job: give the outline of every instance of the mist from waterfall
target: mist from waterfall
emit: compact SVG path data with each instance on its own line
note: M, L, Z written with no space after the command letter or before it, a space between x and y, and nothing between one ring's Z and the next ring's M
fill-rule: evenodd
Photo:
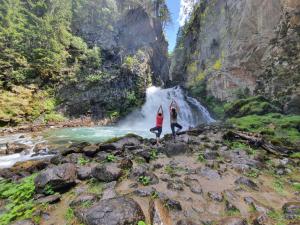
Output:
M204 123L210 123L215 121L210 115L204 106L195 99L191 97L185 96L183 90L178 86L172 88L164 89L157 87L148 87L146 94L146 101L142 108L132 113L119 123L119 127L123 128L135 130L149 130L150 128L155 126L155 122L157 111L160 105L162 105L164 113L163 133L171 133L170 124L170 119L169 106L173 98L177 103L180 110L178 114L178 123L182 125L184 130L198 125Z

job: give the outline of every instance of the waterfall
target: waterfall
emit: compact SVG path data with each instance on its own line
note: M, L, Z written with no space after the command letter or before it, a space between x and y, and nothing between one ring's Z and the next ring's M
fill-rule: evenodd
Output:
M135 130L149 130L150 128L155 126L155 120L157 111L159 106L162 105L164 113L163 133L167 133L171 132L170 125L170 121L169 106L173 98L177 103L180 110L178 114L178 123L182 125L185 130L191 127L194 127L202 123L210 123L215 121L210 115L208 111L194 98L185 96L183 90L178 86L172 88L164 89L154 86L147 89L146 96L146 101L142 108L132 113L119 123L120 128L125 128Z

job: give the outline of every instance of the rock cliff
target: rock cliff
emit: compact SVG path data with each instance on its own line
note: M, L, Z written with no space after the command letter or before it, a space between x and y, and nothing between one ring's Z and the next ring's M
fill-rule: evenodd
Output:
M141 0L137 1L105 0L92 0L82 4L74 5L74 12L72 22L72 32L83 39L90 46L96 46L101 49L102 57L102 64L101 68L96 68L89 73L88 80L86 74L79 77L77 82L71 82L67 85L63 85L60 90L60 97L63 101L61 110L74 117L75 116L89 114L98 119L113 115L124 114L129 111L131 107L135 107L141 103L144 97L147 86L151 84L162 84L168 80L168 74L167 43L163 34L163 22L160 16L157 12L153 2Z
M222 101L230 101L237 98L238 94L251 95L260 92L266 93L268 97L285 105L286 112L299 112L295 103L299 100L299 79L300 75L299 64L299 46L300 40L299 31L300 21L299 17L300 7L299 1L273 0L216 0L210 1L204 0L197 4L190 19L181 29L178 36L177 45L171 65L170 78L176 83L180 83L190 88L202 89L197 93L203 93ZM288 100L290 104L285 104Z

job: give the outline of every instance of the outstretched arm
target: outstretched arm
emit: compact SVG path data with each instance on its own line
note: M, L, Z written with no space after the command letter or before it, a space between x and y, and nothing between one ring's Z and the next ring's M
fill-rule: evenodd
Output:
M174 103L174 104L176 108L177 112L179 112L179 107L176 101L174 100L173 99Z
M163 114L162 104L161 106L160 104L160 107L158 109L157 114L160 112Z

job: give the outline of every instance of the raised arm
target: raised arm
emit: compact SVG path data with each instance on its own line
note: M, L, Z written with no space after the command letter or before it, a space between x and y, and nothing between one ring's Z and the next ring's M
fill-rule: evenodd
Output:
M161 104L160 107L158 108L157 115L160 111L163 115L163 109Z
M177 112L179 112L179 110L180 110L178 105L176 101L174 99L174 104L176 108Z

